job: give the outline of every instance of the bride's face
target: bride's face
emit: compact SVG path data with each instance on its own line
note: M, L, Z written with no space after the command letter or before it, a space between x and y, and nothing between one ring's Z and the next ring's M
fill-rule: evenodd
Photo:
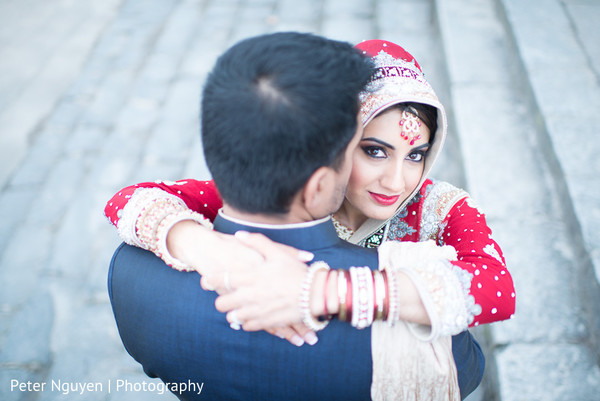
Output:
M429 147L430 133L425 124L411 116L407 119L399 109L393 109L382 114L374 119L366 126L361 140L355 151L353 159L353 166L346 193L346 201L351 208L369 218L384 220L393 216L400 204L410 195L420 182L424 167L425 157ZM411 138L404 138L400 133L407 132L408 120L418 121L420 125L414 133L421 136L411 144Z

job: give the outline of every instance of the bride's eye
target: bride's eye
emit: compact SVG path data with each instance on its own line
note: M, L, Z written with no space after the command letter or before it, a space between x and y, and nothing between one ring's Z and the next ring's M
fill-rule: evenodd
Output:
M372 158L380 159L388 157L387 156L387 154L383 148L378 146L362 146L362 149L364 153L368 156Z
M425 158L425 152L421 150L417 151L414 151L410 153L407 157L407 161L408 160L415 162L420 162L424 160Z

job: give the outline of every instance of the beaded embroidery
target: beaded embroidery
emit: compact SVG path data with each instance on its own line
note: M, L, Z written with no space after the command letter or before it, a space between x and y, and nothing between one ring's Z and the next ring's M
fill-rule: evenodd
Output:
M456 260L456 250L450 246L441 247L436 245L434 241L429 241L417 243L388 241L379 248L380 263L384 262L391 271L401 271L410 277L420 295L431 321L431 331L425 332L416 329L413 333L425 341L430 341L440 336L454 335L466 329L473 316L469 304L474 302L473 298L469 293L471 279L469 273L453 265L450 261Z
M393 104L403 101L409 101L408 97L440 107L439 101L432 87L425 79L418 67L414 63L414 59L411 63L402 59L397 59L382 50L373 59L377 70L371 81L360 95L362 120L365 125L370 119L381 111ZM398 93L406 94L406 99L398 99Z
M389 228L387 238L389 240L402 240L405 236L413 234L417 231L414 227L410 225L404 220L408 214L407 206L398 213L392 217L388 223Z
M123 241L131 245L145 249L149 249L140 239L136 231L136 225L138 218L145 207L160 199L168 199L174 203L180 205L183 210L187 207L181 199L158 188L137 188L122 210L122 214L117 225L118 232Z
M450 184L445 182L435 182L427 187L421 218L420 226L419 241L424 241L430 239L437 240L440 228L440 224L455 204L460 200L468 197L468 193L461 189L457 188Z
M385 237L385 233L387 226L387 225L382 227L366 239L364 241L361 245L366 248L376 248L380 246L383 242Z

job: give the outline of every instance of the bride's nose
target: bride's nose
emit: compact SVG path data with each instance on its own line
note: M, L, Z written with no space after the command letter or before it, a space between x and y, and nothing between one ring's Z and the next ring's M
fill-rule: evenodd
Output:
M380 180L382 186L392 194L402 194L405 189L405 181L403 167L403 163L399 163L392 166L390 165L388 169L385 172Z

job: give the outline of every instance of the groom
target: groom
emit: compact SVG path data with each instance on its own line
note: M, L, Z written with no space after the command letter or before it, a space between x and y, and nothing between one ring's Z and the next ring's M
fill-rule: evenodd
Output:
M349 45L307 34L277 33L245 40L232 47L218 60L205 85L202 106L202 137L207 163L224 200L224 209L215 222L215 229L228 234L243 230L263 233L272 240L313 252L317 260L324 260L334 268L347 268L353 265L377 267L377 253L340 241L328 216L341 205L351 168L351 156L361 136L362 128L358 122L358 94L372 75L371 65ZM333 321L319 335L319 342L313 346L296 347L265 332L234 331L213 305L217 294L199 289L197 274L179 272L168 267L150 252L124 245L115 252L109 273L109 294L121 338L127 350L143 367L148 376L161 378L180 399L258 400L369 399L372 376L371 333L369 329L358 330L345 323ZM463 398L473 391L480 382L483 369L483 357L476 343L467 331L453 338L453 349Z

